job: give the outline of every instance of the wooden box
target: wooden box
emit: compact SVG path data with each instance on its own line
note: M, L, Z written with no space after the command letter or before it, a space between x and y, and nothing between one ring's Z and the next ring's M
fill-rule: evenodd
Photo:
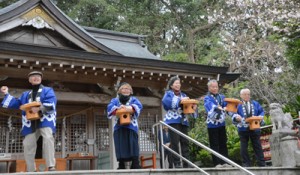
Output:
M195 110L193 109L193 105L200 103L199 102L198 100L192 99L188 99L184 100L180 100L182 101L179 103L183 104L183 113L186 114L190 114L195 113Z
M40 119L39 113L33 113L31 110L32 107L37 107L41 106L41 103L39 102L33 101L35 102L28 103L21 106L20 105L20 109L26 112L26 116L27 120L35 120Z
M249 129L252 130L259 129L260 127L260 122L262 119L261 117L253 116L252 117L246 118L246 119L245 121L249 123Z
M116 114L120 119L120 125L127 125L131 123L131 114L134 112L131 107L125 107L127 108L122 108L117 110L116 113Z
M243 102L237 99L231 98L226 98L223 100L227 102L226 111L231 112L232 112L236 113L237 111L237 107L239 104L243 104L241 103Z

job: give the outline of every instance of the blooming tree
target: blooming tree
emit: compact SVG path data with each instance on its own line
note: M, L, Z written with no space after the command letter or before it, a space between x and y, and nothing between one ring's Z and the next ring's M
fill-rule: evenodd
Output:
M249 82L248 86L257 97L262 98L268 103L275 101L282 103L286 103L298 93L287 93L289 84L294 84L298 82L299 76L293 72L292 68L288 63L284 53L286 49L285 42L293 35L299 32L300 6L299 1L275 0L227 0L222 8L218 10L207 9L208 13L207 19L209 23L220 23L221 29L220 35L222 44L230 54L227 60L231 71L242 73L241 79ZM282 83L283 79L288 82Z

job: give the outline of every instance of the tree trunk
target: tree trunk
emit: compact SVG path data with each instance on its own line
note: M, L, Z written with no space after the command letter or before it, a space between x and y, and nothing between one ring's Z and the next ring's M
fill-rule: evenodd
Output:
M187 50L190 63L195 63L195 59L194 48L195 47L194 44L194 33L192 29L187 29Z

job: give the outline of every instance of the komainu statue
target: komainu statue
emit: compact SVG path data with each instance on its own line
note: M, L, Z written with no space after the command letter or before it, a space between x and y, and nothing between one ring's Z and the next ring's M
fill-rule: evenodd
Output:
M270 115L273 127L272 130L281 129L291 129L293 126L293 120L290 113L286 113L284 114L283 110L281 105L277 103L271 103L270 106Z
M272 134L269 139L272 158L272 166L277 167L275 166L290 167L299 167L300 165L300 151L297 146L298 141L296 133L296 131L292 129L293 125L293 120L290 113L284 113L280 104L276 103L271 103L270 106L270 115L273 127L272 130Z

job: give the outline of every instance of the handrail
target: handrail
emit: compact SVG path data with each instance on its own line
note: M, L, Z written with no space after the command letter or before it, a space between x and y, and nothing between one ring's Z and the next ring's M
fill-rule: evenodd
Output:
M176 133L188 140L191 141L197 145L213 154L219 158L232 165L238 168L243 171L247 172L249 174L254 175L256 174L254 174L248 170L239 165L227 158L215 151L208 147L204 145L192 138L184 134L167 124L162 121L159 121L159 122L153 125L152 128L154 134L155 134L154 129L157 125L160 125L161 139L161 144L163 147L163 149L166 149L165 148L170 151L177 156L181 158L189 164L196 168L200 171L206 173L206 172L193 163L177 153L171 149L165 147L168 147L163 144L162 131L162 125L166 126L171 130ZM163 161L164 159L164 150L162 151L162 155ZM164 161L163 162L163 166L164 168Z
M177 156L181 158L188 163L200 171L207 175L208 175L210 174L206 172L202 169L187 159L176 152L168 147L166 145L162 144L163 147Z
M259 128L262 129L269 128L273 126L273 124L269 124L271 125L266 125ZM293 119L293 122L298 121L300 121L300 118L297 118Z

